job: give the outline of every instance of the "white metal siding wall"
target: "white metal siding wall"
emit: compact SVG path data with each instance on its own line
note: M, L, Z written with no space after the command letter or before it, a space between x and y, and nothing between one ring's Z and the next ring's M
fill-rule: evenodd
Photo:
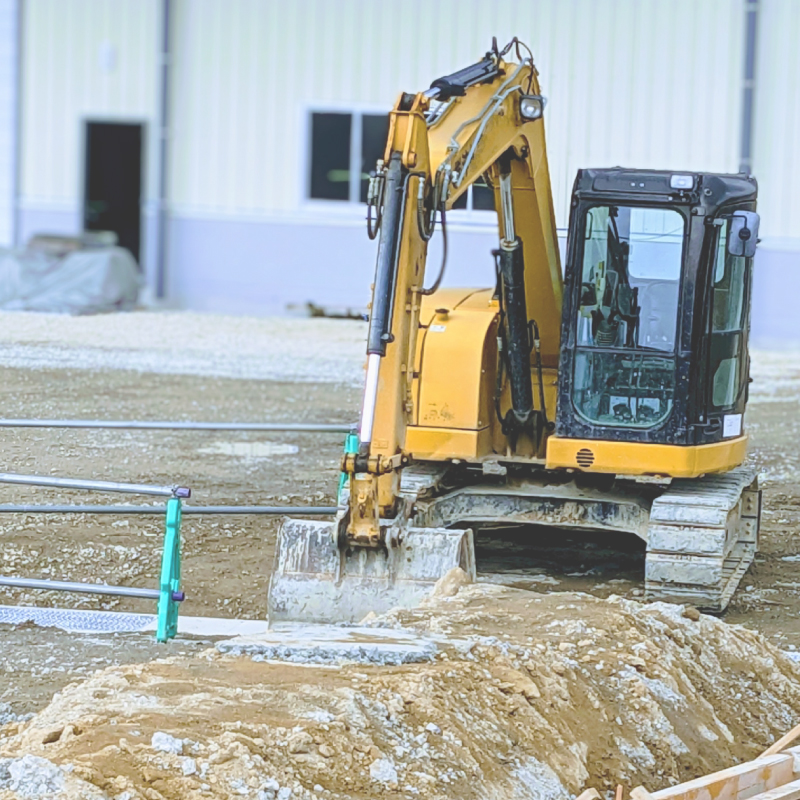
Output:
M18 0L0 0L0 246L9 246L13 244L15 227L16 185L17 89L18 52L17 48L18 30Z
M83 120L88 117L108 119L156 121L158 101L158 50L160 23L159 0L25 0L23 21L23 82L21 200L22 205L76 210L80 207L83 183ZM157 195L156 175L152 166L145 182L149 196ZM157 142L155 124L151 124L148 148L152 165Z
M753 171L759 182L759 209L762 219L761 236L772 238L792 238L796 240L795 247L800 250L800 197L797 190L800 185L800 3L796 0L761 0L756 74Z
M501 45L515 34L531 45L549 103L546 112L551 167L559 225L566 224L569 196L577 167L625 165L660 168L736 171L738 158L744 8L740 0L604 0L511 0L500 5L479 0L405 0L391 3L361 0L176 0L171 185L172 206L183 214L268 215L297 211L304 204L306 147L305 114L310 107L369 107L387 110L401 90L425 89L433 78L478 60L496 34Z

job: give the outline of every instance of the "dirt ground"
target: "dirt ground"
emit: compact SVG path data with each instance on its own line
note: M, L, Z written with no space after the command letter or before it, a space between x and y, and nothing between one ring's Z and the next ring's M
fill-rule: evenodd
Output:
M461 587L444 579L436 596L412 612L392 612L359 633L389 638L409 632L435 648L435 654L419 663L377 666L369 663L290 663L211 651L103 670L86 681L65 687L46 709L27 722L0 726L0 798L62 797L66 800L171 800L248 797L259 800L371 800L376 797L437 800L565 800L593 785L610 798L617 783L654 789L755 757L795 722L800 714L800 668L755 633L674 605L637 603L562 592L544 594L482 584Z
M160 360L152 320L108 318L109 341L85 344L103 332L103 319L73 324L88 326L75 348L63 344L61 327L49 338L26 332L27 316L0 340L0 416L10 417L350 422L357 418L360 394L357 383L361 328L358 323L295 321L264 329L247 322L246 363L237 361L230 320L189 318L205 338L191 353L191 365L170 362L191 338L175 342ZM332 504L337 483L341 436L297 434L0 429L3 471L191 486L195 504ZM800 649L800 577L800 493L797 470L799 462L800 361L788 354L755 354L753 398L747 417L753 456L764 475L765 507L761 552L724 619L759 630L783 650ZM159 567L161 527L158 518L4 516L0 516L0 574L75 579L152 587ZM278 520L261 517L187 517L184 521L184 614L263 619ZM155 654L194 653L208 643L183 640L157 649L147 636L118 637L112 648L99 636L92 643L64 633L23 628L0 630L0 702L10 702L15 713L35 712L63 685L108 664L147 661ZM518 584L543 591L588 591L597 596L640 597L644 554L638 542L601 540L574 542L534 533ZM0 604L48 605L151 612L150 602L0 589ZM120 497L0 485L0 502L120 502ZM482 540L478 544L478 570L489 578L507 566L507 546ZM325 381L314 381L314 362L284 357L305 345L316 353ZM347 369L330 367L340 350L347 351ZM50 661L55 650L71 657ZM282 356L289 366L272 369Z

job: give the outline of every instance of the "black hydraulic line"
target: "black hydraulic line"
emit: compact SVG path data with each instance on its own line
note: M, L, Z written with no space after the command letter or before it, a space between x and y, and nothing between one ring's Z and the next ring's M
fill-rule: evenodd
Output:
M526 306L523 257L521 243L518 237L511 245L502 246L493 252L496 258L501 279L505 322L505 336L507 367L511 392L512 407L511 412L512 422L519 428L528 424L533 413L533 404L530 362L531 347Z
M531 320L530 324L532 331L532 340L534 351L541 411L542 421L545 426L547 425L547 417L543 376L543 370L541 357L540 336L538 325L535 320Z
M497 60L488 55L480 61L456 72L437 79L433 81L430 88L438 91L437 100L444 101L452 97L465 95L467 87L493 79L500 72Z
M385 199L378 248L374 286L370 316L367 353L385 356L387 344L391 341L391 319L397 272L397 259L400 228L402 224L402 214L405 185L404 170L399 153L393 153L386 171Z

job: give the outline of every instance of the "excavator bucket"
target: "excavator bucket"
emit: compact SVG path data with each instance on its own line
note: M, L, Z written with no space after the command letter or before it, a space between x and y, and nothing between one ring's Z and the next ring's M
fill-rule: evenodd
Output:
M431 592L435 583L452 568L459 567L475 580L475 563L472 531L441 528L408 528L398 545L385 548L354 547L340 550L334 538L334 524L317 521L285 519L279 532L274 567L269 589L268 608L270 626L282 622L333 623L356 623L372 612L379 614L396 607L413 608Z

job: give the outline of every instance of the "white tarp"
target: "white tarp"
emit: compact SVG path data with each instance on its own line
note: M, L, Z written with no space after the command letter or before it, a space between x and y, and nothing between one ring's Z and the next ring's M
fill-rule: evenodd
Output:
M128 250L117 247L83 249L58 257L36 250L0 250L0 309L67 313L79 315L115 311L133 310L137 302L142 281L136 262Z

